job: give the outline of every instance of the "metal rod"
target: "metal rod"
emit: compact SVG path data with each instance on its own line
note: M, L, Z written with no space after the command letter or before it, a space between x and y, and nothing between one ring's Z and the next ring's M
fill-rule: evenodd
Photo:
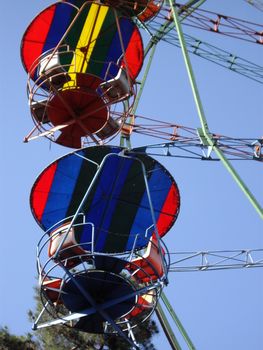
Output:
M70 313L69 315L53 320L44 323L38 326L38 329L47 327L55 325L64 324L70 321L74 320L78 318L82 318L89 315L93 314L96 312L96 308L92 306L88 308L78 312ZM152 290L159 287L159 283L155 283L154 285L142 288L131 293L125 295L116 299L100 304L100 308L105 309L106 309L119 303L124 302L130 298L134 297L138 295L143 295Z
M93 187L93 186L99 175L102 170L105 159L110 155L106 155L100 165L100 166L97 167L97 170L91 182L78 207L65 234L58 247L55 254L54 253L53 259L56 259L63 245L66 240L71 229L85 202ZM89 161L88 158L87 161Z
M170 345L173 350L181 350L181 348L176 338L170 325L162 308L160 304L161 303L158 303L155 310L157 317L160 323L165 334Z
M140 84L140 88L135 100L134 105L132 109L132 114L135 114L139 103L139 101L141 97L145 84L152 62L155 52L156 48L156 44L154 44L151 49L151 52L145 69L143 77Z
M37 325L42 316L45 311L47 306L48 306L48 302L46 302L42 309L37 318L34 322L32 326L32 330L36 330L37 329Z
M136 96L133 107L131 113L131 115L134 115L138 106L144 87L149 71L153 58L155 52L156 46L157 45L154 45L151 50L151 53L145 70L144 73L142 80L140 84L140 88L138 93ZM126 140L126 145L129 149L131 148L130 135L125 135L121 134L120 143L121 147L122 145L123 147ZM128 121L128 123L131 123L131 116Z
M125 70L127 70L127 75L129 87L131 88L132 84L130 74L128 62L127 63L125 48L122 35L121 29L117 12L115 8L113 8L116 24L121 47L123 59L125 66ZM120 68L119 66L118 68Z
M243 181L237 172L228 160L224 155L222 151L216 146L214 146L213 149L220 159L225 167L229 172L240 188L258 213L261 218L263 219L263 210L261 206L257 200ZM213 145L213 141L208 139L209 142L211 142L211 146Z
M192 89L193 94L201 124L203 130L208 131L208 125L205 116L199 93L193 72L191 63L186 46L184 38L183 33L177 12L178 11L174 8L172 0L169 0L172 13L177 32L181 47L188 75Z
M253 195L243 181L237 172L219 148L215 144L209 132L207 121L204 112L200 97L194 75L191 63L186 46L183 33L179 19L177 11L173 5L172 0L169 0L173 16L174 21L178 35L185 63L193 93L194 98L202 128L205 137L210 146L211 146L225 167L241 189L247 197L261 218L263 218L263 210Z
M151 216L155 232L154 232L157 239L157 246L159 254L161 259L165 277L165 284L168 284L168 280L167 275L168 273L167 268L163 254L161 245L160 240L161 239L159 233L156 220L155 215L154 209L151 197L150 189L149 188L145 166L141 159L137 158L135 158L125 155L121 155L122 157L138 161L141 165L144 181L147 195L148 199Z
M173 319L176 324L178 328L178 329L184 338L189 348L189 349L193 350L197 350L196 349L186 331L179 319L175 313L172 307L164 293L162 291L161 298L165 305L167 310Z

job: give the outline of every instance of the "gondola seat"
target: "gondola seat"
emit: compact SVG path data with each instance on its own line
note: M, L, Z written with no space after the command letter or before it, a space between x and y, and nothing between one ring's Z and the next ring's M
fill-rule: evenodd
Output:
M117 75L115 77L100 84L100 88L104 94L103 96L110 102L115 101L123 100L129 97L131 93L131 91L129 81L125 70L121 68L120 68Z
M152 237L149 242L145 252L143 256L132 260L132 263L129 268L134 271L133 277L141 283L145 283L155 281L160 278L164 275L164 268L163 264L164 252L162 249L160 252L156 238Z

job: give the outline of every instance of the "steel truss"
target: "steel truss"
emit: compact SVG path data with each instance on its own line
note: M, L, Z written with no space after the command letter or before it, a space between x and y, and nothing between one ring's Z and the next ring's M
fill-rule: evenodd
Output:
M136 152L144 152L154 156L168 156L184 158L207 160L218 160L220 159L212 154L213 146L209 145L204 136L202 129L198 128L196 129L176 124L161 121L150 118L139 116L134 116L128 124L126 121L123 131L123 135L129 137L129 133L133 132L139 134L145 135L167 141L162 143L152 144L140 147L133 148L132 150ZM229 155L228 159L235 160L254 160L262 162L263 160L263 138L235 138L214 133L210 133L210 136L213 141L214 145L218 147L223 153Z
M192 49L188 47L186 38L182 30L181 22L182 22L184 18L179 17L187 7L194 5L197 7L201 5L204 1L189 1L182 9L182 7L177 10L172 0L169 0L170 7L173 20L173 26L170 25L170 21L166 21L157 31L150 41L145 50L145 54L151 52L149 60L145 70L140 89L133 108L132 112L134 115L144 87L145 81L147 77L157 43L167 35L170 32L172 28L176 28L177 37L181 47L182 53L193 95L201 127L198 132L203 144L211 148L216 154L226 169L230 174L262 219L263 217L263 209L257 200L247 187L246 185L225 155L223 151L216 144L209 129L208 125L199 93L188 51ZM120 142L122 146L126 140L127 147L131 148L130 139L130 135L123 133ZM234 65L237 57L232 55L231 66L230 68L236 70L233 66ZM248 69L253 73L251 77L255 80L254 71ZM262 72L260 75L263 79L263 68L259 67ZM229 65L229 58L227 61Z
M240 57L235 54L229 52L210 44L186 34L184 34L184 39L188 52L198 56L230 70L260 83L263 83L263 67L255 63ZM198 3L202 3L205 1L198 1L196 6L191 8L184 6L179 7L178 12L179 18L181 23L190 25L191 22L202 22L199 26L213 32L231 36L256 43L262 44L262 26L255 24L249 22L249 26L245 21L240 20L221 15L220 21L207 19L204 25L202 19L195 16ZM145 54L147 55L151 48L161 40L170 44L176 47L181 48L180 40L176 31L172 31L175 27L171 6L164 6L160 14L146 26L139 23L138 24L141 28L146 30L151 37L150 41L145 50ZM219 31L219 26L222 26L222 20L230 23L231 30L230 34ZM212 30L208 29L207 24L210 23ZM217 31L216 26L218 26Z
M242 249L240 250L223 250L192 252L180 252L170 253L170 258L171 260L169 272L182 272L201 271L231 269L263 267L263 249Z
M234 38L258 44L263 44L263 31L262 24L259 24L217 13L197 8L193 12L191 6L190 8L183 10L183 14L181 15L184 19L182 23L183 25L220 34ZM164 5L154 20L150 22L150 28L158 28L164 20L168 20L172 21L171 11L169 6ZM183 9L183 5L177 3L173 5L178 9Z

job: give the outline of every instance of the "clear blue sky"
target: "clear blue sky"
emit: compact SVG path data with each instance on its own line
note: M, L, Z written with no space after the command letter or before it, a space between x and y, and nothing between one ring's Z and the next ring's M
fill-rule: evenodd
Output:
M37 1L15 1L11 5L6 0L1 7L0 23L2 35L1 74L1 115L1 147L0 196L1 237L0 260L1 265L0 314L0 325L8 325L12 333L23 334L31 330L31 325L27 319L27 309L34 307L33 288L36 282L35 253L37 243L42 233L30 213L29 194L36 177L51 161L71 150L47 142L46 138L23 145L23 138L33 126L29 112L26 94L26 75L20 61L20 42L25 29L36 14L52 2L47 0ZM166 293L197 349L212 350L259 350L263 348L263 269L258 269L170 274L170 284L166 289ZM262 221L230 176L219 162L207 162L162 158L161 161L172 173L180 188L182 205L178 220L174 227L167 235L166 241L171 251L185 251L263 248L263 236ZM261 137L263 133L262 85L192 55L192 62L209 127L212 132L235 137ZM162 43L158 46L154 62L137 112L142 115L193 127L200 127L180 49ZM248 43L210 33L186 29L194 36L260 65L263 61L263 46ZM207 0L203 8L220 13L258 23L263 23L263 14L242 0ZM237 161L233 164L262 205L263 199L262 164L254 162ZM157 350L170 349L162 333L156 340ZM143 137L133 137L133 147L154 141Z

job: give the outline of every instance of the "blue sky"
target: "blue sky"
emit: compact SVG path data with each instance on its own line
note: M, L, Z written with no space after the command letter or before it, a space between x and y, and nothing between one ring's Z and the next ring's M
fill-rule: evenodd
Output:
M36 14L53 2L45 0L37 2L14 0L11 9L8 1L2 4L0 27L2 32L1 79L1 164L0 180L1 255L0 325L8 325L12 333L23 334L31 330L31 325L27 319L27 309L34 307L33 288L36 282L36 268L35 257L36 245L42 233L30 213L29 194L37 175L52 161L71 150L50 143L45 139L23 144L23 138L33 126L29 112L26 93L26 74L20 62L20 42L25 29ZM219 350L248 349L259 350L263 348L263 288L262 269L258 269L170 274L170 283L165 292L197 349L208 350ZM255 248L263 248L262 221L243 194L220 163L171 158L160 159L173 175L180 189L182 205L178 220L166 237L166 242L171 252ZM208 124L212 132L234 137L261 137L263 128L262 85L195 56L190 56ZM138 109L138 114L195 128L200 126L187 75L180 50L162 42L158 47ZM197 30L186 29L187 33L262 66L263 52L262 46ZM202 8L258 23L263 23L263 13L241 0L207 0ZM263 203L262 163L235 160L233 164L259 201ZM155 141L142 136L134 136L132 142L134 147ZM157 349L169 349L164 336L160 334L156 339Z

